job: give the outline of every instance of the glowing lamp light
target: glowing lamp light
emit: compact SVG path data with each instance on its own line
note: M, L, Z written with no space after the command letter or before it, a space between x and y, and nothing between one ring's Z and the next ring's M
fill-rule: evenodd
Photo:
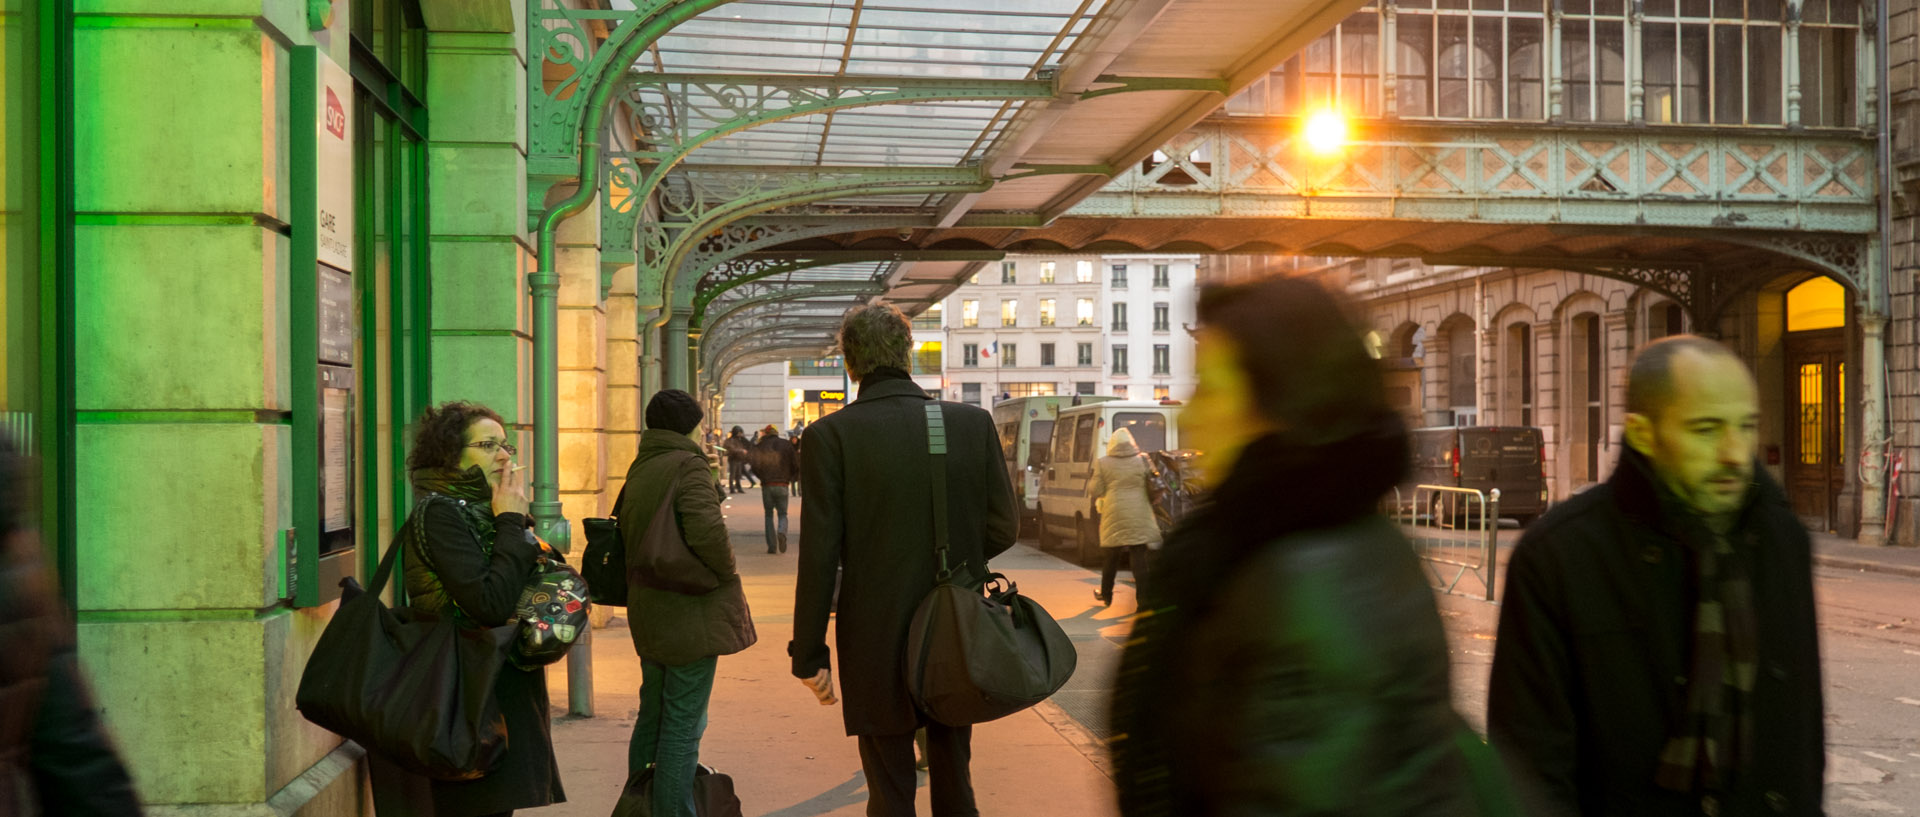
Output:
M1308 116L1303 129L1303 136L1310 151L1321 156L1330 156L1344 149L1348 141L1348 121L1337 110L1325 109Z

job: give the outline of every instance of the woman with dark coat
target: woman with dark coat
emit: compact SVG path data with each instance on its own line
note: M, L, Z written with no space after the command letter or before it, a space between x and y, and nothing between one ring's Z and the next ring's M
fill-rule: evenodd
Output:
M1374 513L1379 497L1397 482L1408 461L1407 433L1386 401L1377 368L1337 301L1316 285L1293 279L1272 279L1201 296L1197 390L1181 417L1183 443L1201 450L1210 475L1224 474L1208 506L1182 522L1157 557L1115 687L1113 748L1121 811L1126 817L1345 814L1435 817L1498 813L1505 794L1492 753L1452 709L1445 635L1424 572L1397 527Z
M396 545L404 546L405 584L410 603L416 609L449 614L462 624L497 628L512 619L519 596L530 578L542 545L531 535L526 498L501 416L476 403L450 402L424 412L408 464L419 505L396 536ZM515 810L565 802L550 735L549 698L543 668L525 672L508 663L500 671L494 692L507 729L507 751L495 768L480 779L458 782L437 781L414 775L370 755L376 811L384 817L473 817L510 814Z

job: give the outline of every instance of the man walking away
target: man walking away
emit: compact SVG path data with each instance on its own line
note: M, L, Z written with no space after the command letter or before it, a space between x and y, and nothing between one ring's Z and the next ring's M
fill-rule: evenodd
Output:
M761 478L767 553L784 553L787 549L787 522L790 485L798 471L797 452L793 444L782 438L777 428L770 424L762 430L754 448L752 457L754 469ZM778 518L777 529L775 522L776 513Z
M739 493L743 491L741 484L743 477L750 481L754 478L746 472L747 464L751 451L751 442L744 436L742 427L737 425L731 428L730 433L723 445L728 465L728 489L730 493Z
M1554 817L1822 815L1824 755L1823 706L1808 537L1776 481L1754 462L1759 412L1755 382L1738 357L1717 342L1685 335L1660 340L1639 352L1628 375L1625 441L1619 463L1607 483L1569 499L1526 530L1510 562L1489 691L1489 737L1507 761L1529 813Z
M926 727L932 813L936 817L971 817L977 813L969 772L971 729L930 722L912 704L901 671L908 627L915 610L934 584L932 501L926 408L939 405L945 426L950 565L957 575L976 585L984 583L988 559L1013 545L1017 523L1013 495L990 414L974 406L932 401L908 374L911 333L907 319L890 304L855 307L838 332L849 376L860 384L857 401L809 425L803 467L809 496L803 507L793 637L789 647L793 673L831 704L830 652L825 640L837 569L844 569L835 624L847 734L857 736L868 792L869 817L911 817L915 812L914 731Z

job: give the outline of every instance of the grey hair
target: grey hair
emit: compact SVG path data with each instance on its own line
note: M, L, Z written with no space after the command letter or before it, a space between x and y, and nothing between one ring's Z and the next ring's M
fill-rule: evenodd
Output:
M857 379L881 367L894 367L904 371L910 369L911 326L904 314L892 304L881 302L856 306L846 314L838 332L838 339L849 375Z
M1626 409L1631 413L1654 417L1673 400L1675 390L1672 361L1682 353L1692 352L1711 357L1716 356L1740 360L1735 353L1720 342L1689 334L1680 334L1659 339L1641 349L1631 362L1626 391Z

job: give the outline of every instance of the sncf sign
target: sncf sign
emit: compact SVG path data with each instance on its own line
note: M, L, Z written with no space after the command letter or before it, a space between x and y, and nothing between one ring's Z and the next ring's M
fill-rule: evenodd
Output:
M347 119L345 110L339 98L332 87L326 87L325 94L324 127L331 134L338 139L345 140L346 136Z

